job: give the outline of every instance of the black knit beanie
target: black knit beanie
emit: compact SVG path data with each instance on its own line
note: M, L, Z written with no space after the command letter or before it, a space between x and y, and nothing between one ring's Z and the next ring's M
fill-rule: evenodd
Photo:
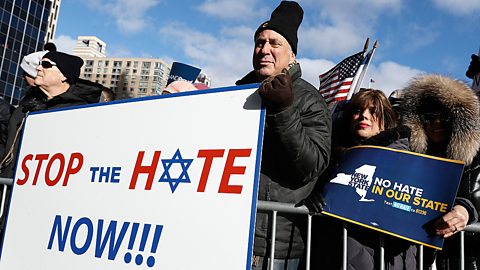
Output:
M56 51L50 51L43 56L43 58L47 58L54 62L63 75L67 78L67 82L71 84L75 84L78 79L80 75L80 70L83 64L83 60L80 57Z
M294 54L297 55L297 45L298 41L297 32L300 25L302 21L304 12L298 3L293 1L282 1L278 7L272 12L270 20L265 22L259 26L254 35L254 39L256 39L257 35L264 30L270 29L275 31L283 36L289 43L291 47Z

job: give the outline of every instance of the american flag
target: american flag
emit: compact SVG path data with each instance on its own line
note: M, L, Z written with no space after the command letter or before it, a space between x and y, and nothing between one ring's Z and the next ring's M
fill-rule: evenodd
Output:
M346 58L330 70L323 74L319 75L320 83L319 91L325 99L329 107L336 102L346 100L349 91L352 85L352 82L362 63L363 57L363 51L353 55Z

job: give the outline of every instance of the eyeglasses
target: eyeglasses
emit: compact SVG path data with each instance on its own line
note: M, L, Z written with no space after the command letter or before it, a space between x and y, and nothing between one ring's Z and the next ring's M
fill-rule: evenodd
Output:
M47 69L57 65L56 63L49 61L45 60L41 60L43 61L40 61L39 65L43 66L41 67Z
M451 119L449 114L437 112L427 112L429 113L424 113L421 117L424 123L428 123L428 124L432 123L437 119L444 123L450 123Z

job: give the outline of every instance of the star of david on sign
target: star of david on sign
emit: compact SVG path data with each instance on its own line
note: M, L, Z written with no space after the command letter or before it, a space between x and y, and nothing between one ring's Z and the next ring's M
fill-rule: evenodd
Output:
M172 159L161 159L164 169L164 171L162 175L159 180L159 182L164 182L169 183L172 192L173 194L180 183L191 183L189 176L187 171L194 159L183 159L178 148ZM173 164L180 164L182 171L178 178L171 177L169 170L170 170Z

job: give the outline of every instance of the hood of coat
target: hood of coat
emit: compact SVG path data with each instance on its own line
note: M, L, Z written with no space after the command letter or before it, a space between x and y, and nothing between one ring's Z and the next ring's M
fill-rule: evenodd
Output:
M451 125L452 135L447 146L446 158L464 161L469 166L480 147L480 107L478 99L475 93L464 82L439 75L426 75L413 79L410 83L404 90L402 108L403 112L402 119L403 123L411 128L411 135L410 146L412 151L419 153L427 153L428 141L427 136L421 120L421 113L428 101L434 101L442 107L442 110L449 114L451 121Z

